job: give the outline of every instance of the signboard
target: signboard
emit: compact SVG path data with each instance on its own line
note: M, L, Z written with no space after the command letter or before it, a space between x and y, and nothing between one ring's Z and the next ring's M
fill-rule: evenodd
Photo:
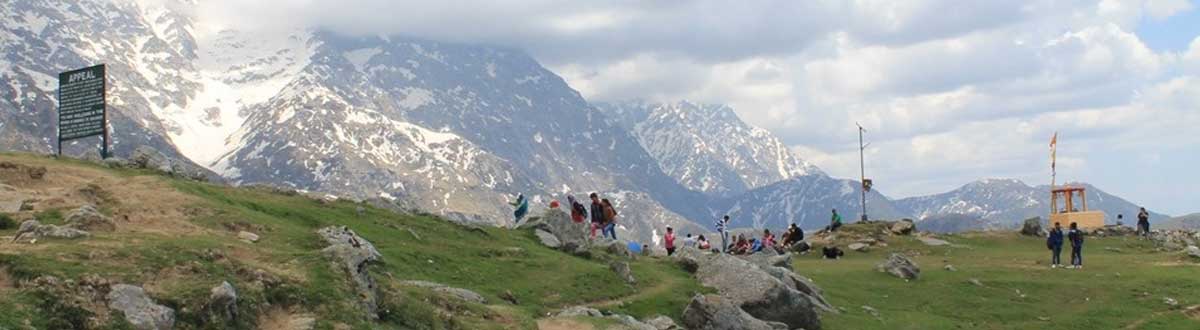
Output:
M59 155L62 151L62 142L71 140L99 135L103 136L102 157L107 158L109 141L108 140L106 104L106 86L105 65L101 65L65 72L59 74L59 104L58 135Z

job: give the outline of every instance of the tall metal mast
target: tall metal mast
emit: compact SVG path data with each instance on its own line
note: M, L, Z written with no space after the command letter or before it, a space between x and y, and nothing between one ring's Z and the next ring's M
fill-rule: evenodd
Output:
M865 130L860 124L856 123L856 126L858 126L860 143L860 172L861 196L862 213L861 220L866 222L868 218L866 207L866 195L867 189L865 175L865 169L864 152L866 145L863 144L863 134Z

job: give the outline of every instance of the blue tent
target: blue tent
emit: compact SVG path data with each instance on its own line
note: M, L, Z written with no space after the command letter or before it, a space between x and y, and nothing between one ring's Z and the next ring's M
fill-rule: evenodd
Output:
M628 248L631 252L635 254L638 254L642 253L642 245L636 242L628 242Z

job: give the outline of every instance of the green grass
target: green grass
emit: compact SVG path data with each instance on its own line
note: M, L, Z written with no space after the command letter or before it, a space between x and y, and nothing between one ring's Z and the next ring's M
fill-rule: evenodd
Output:
M946 239L962 245L950 247L928 247L907 239L889 241L889 248L919 255L914 259L922 268L921 278L908 282L873 270L874 265L882 261L889 251L874 250L868 253L848 252L847 257L836 261L822 260L810 255L794 261L797 271L814 279L824 290L831 304L847 309L846 313L824 316L826 329L1119 329L1132 325L1138 329L1197 329L1200 324L1162 303L1163 297L1172 297L1186 307L1200 303L1200 283L1195 277L1200 268L1176 254L1155 252L1149 242L1133 238L1090 238L1085 245L1083 270L1053 269L1048 268L1049 254L1042 239L1021 237L1015 234L970 234L964 236L951 236ZM864 304L880 311L881 319L874 318L860 309ZM973 277L985 285L980 287L967 282ZM952 264L958 271L943 270L945 264ZM1064 261L1070 253L1064 252Z

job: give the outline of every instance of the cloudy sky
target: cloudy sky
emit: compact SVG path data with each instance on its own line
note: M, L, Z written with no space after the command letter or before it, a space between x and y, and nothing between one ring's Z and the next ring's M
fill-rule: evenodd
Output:
M900 197L941 192L984 177L1016 177L1030 184L1049 183L1048 140L1055 130L1060 133L1059 181L1088 181L1109 192L1173 215L1200 211L1200 100L1200 6L1192 0L1114 1L809 0L805 1L449 1L432 3L379 0L320 1L294 0L278 2L210 1L203 14L242 24L302 23L319 25L349 33L402 33L440 40L494 44L524 49L564 78L591 101L606 101L638 98L657 101L687 100L732 105L747 122L774 131L800 155L837 177L858 177L856 121L868 130L867 172L884 194Z

